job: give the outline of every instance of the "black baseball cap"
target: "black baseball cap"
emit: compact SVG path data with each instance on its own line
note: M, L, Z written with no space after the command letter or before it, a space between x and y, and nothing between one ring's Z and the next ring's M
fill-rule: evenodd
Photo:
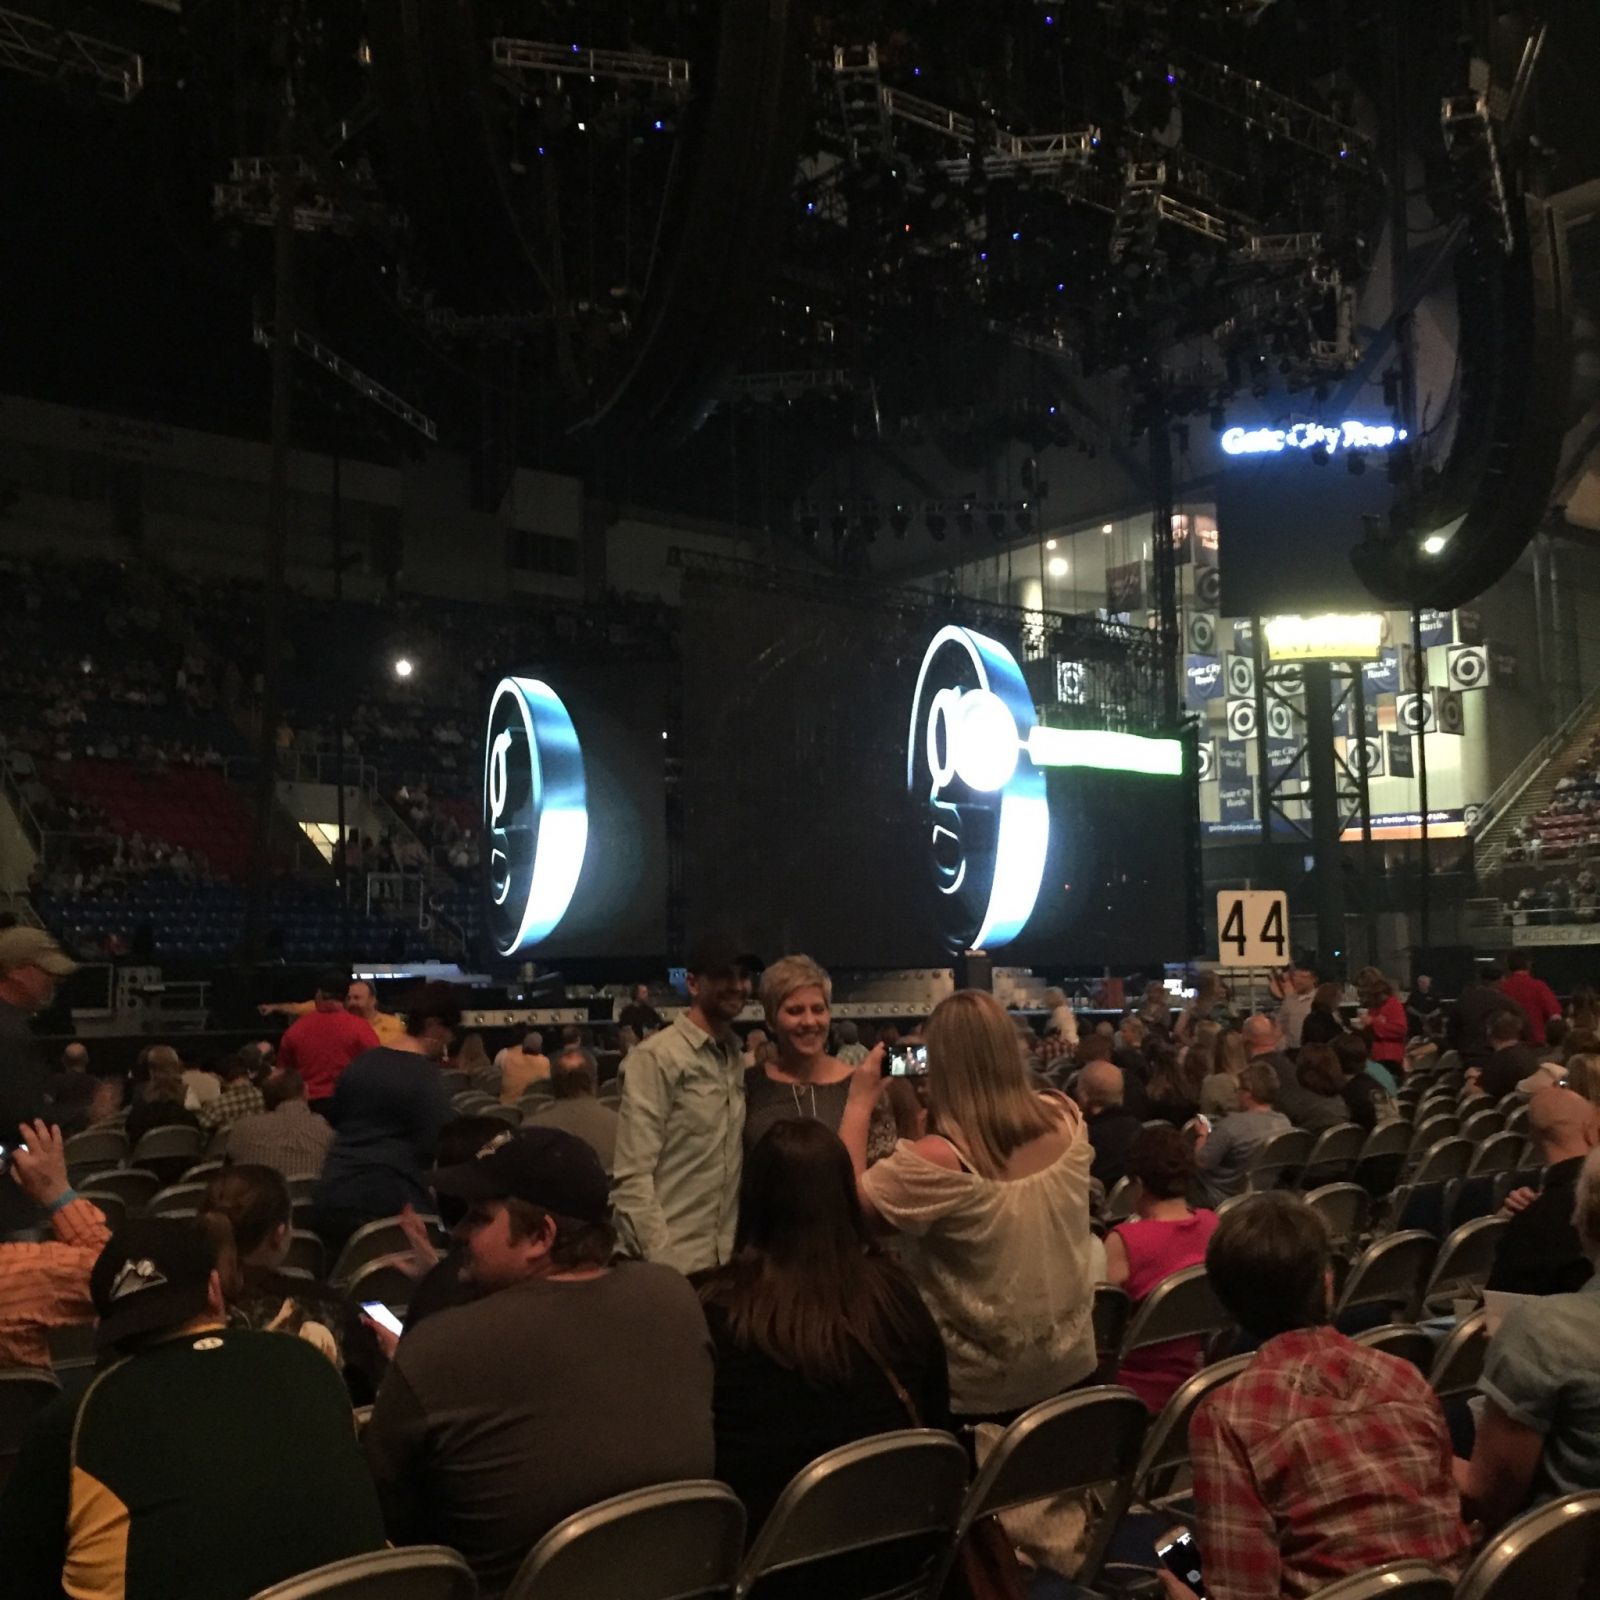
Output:
M718 934L708 934L697 941L689 951L686 964L687 973L697 976L723 976L733 973L743 973L749 968L745 955L732 940Z
M95 1339L98 1348L112 1346L134 1336L177 1327L207 1311L209 1304L209 1282L216 1265L214 1248L204 1231L193 1221L179 1219L148 1218L129 1221L113 1234L90 1272L90 1295L100 1320Z
M587 1143L571 1134L549 1126L507 1132L489 1141L472 1160L429 1173L428 1181L437 1193L472 1202L517 1199L575 1220L602 1223L610 1217L609 1181L596 1153Z

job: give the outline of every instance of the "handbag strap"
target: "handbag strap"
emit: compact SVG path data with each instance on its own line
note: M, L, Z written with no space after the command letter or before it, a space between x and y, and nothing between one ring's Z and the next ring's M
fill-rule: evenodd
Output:
M888 1363L868 1341L856 1333L854 1337L858 1345L882 1374L906 1412L913 1428L922 1428L924 1424L914 1399Z

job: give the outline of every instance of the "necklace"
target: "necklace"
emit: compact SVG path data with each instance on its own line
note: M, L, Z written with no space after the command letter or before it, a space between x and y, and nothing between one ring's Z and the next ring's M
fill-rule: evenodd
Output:
M803 1117L807 1116L799 1091L799 1085L791 1082L790 1086L795 1103L797 1116ZM817 1119L815 1085L807 1084L810 1100L810 1109L809 1116L812 1121Z

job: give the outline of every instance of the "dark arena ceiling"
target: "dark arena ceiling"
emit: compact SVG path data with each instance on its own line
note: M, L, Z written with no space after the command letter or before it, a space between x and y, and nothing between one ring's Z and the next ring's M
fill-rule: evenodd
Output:
M797 0L103 0L94 4L26 0L1 14L0 85L0 388L259 433L267 412L267 360L252 334L271 321L273 172L291 170L297 217L291 292L295 325L436 423L439 440L480 456L485 495L517 460L580 473L615 497L792 522L793 500L828 459L861 444L936 439L957 469L1010 442L1106 449L1108 420L1082 387L1115 378L1137 412L1144 386L1157 384L1173 414L1202 416L1242 392L1325 387L1351 369L1350 320L1392 208L1397 149L1414 156L1406 201L1432 228L1447 225L1462 193L1440 134L1439 103L1468 82L1468 59L1505 9L1471 0L1011 0L804 4ZM397 453L422 443L413 427L304 372L296 439Z

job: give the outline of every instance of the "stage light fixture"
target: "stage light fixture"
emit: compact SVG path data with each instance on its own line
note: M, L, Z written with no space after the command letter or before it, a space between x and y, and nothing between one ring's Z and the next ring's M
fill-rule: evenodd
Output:
M392 665L392 669L395 676L403 680L412 677L415 667L409 658L402 656L395 659Z
M1061 578L1067 576L1070 570L1068 558L1058 556L1049 560L1047 570L1050 577Z
M1422 548L1425 554L1432 556L1440 555L1445 549L1448 543L1448 538L1441 534L1433 534L1424 539L1422 543Z

